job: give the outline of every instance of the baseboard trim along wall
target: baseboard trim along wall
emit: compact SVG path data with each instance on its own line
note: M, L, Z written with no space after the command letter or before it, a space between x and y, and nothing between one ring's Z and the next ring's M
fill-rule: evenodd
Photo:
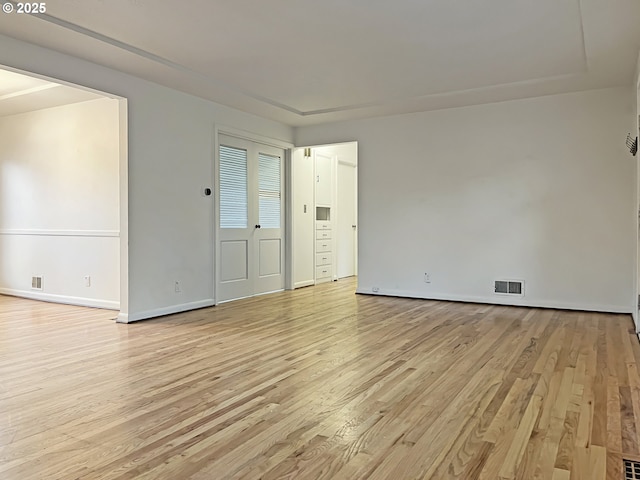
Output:
M175 305L160 308L131 314L119 314L116 320L119 323L129 323L177 313L203 308L210 307L215 305L215 299L207 299L199 301Z
M0 294L42 301L87 307L108 309L113 310L120 310L120 302L105 300L52 294L11 289L4 288L0 288Z
M518 299L500 298L477 296L470 296L439 294L438 293L426 295L424 293L396 290L388 290L380 288L377 292L373 292L372 287L360 287L356 291L357 294L389 296L422 299L426 300L449 301L486 304L535 308L549 308L567 310L572 310L628 314L633 315L633 309L630 307L627 308L615 305L583 304L577 304L549 301L530 300L525 297L518 297Z
M294 289L301 288L313 285L315 284L315 282L312 278L312 280L302 281L296 282L294 285Z
M11 235L22 236L26 235L31 236L63 236L86 237L119 237L120 235L119 231L111 230L66 230L22 229L0 229L0 235Z

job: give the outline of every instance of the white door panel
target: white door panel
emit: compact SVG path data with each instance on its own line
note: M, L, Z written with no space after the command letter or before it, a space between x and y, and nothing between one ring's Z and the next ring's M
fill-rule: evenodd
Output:
M218 189L219 221L219 263L217 289L218 301L225 301L278 290L284 288L283 193L284 151L280 149L220 134Z
M337 240L337 274L338 278L353 276L357 274L356 260L357 256L357 181L356 166L344 163L339 163L338 168L338 202L337 209L338 213Z
M315 189L316 201L315 199L316 205L327 206L331 207L332 203L333 190L332 188L333 182L333 176L332 167L333 161L332 157L321 153L315 153L315 163L316 185Z
M222 282L232 282L248 280L248 248L246 240L232 240L230 241L224 241L220 243L221 251L221 271L220 278Z

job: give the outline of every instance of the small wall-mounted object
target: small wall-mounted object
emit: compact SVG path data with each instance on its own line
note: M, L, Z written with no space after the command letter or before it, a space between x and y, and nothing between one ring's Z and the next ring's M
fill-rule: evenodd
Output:
M43 290L43 276L32 276L31 288L34 290Z
M201 192L202 196L211 196L212 194L212 190L210 187L202 186L201 188Z
M638 138L636 135L635 139L632 138L630 132L627 136L626 140L626 144L629 149L632 156L635 156L638 150Z

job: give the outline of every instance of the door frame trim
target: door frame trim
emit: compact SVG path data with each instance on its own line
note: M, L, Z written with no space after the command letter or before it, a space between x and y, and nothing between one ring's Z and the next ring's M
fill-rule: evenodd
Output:
M217 293L220 261L220 250L217 246L217 242L220 237L219 220L219 207L217 199L219 188L219 135L224 135L268 146L284 149L283 169L284 175L283 183L284 207L284 219L285 223L283 235L284 244L284 284L286 290L292 289L291 282L293 277L291 243L291 198L289 194L290 182L290 166L292 151L294 144L289 142L251 132L226 125L214 123L213 128L213 145L211 186L213 184L212 205L212 212L210 226L212 238L211 246L213 263L212 268L212 297L216 306L219 302Z

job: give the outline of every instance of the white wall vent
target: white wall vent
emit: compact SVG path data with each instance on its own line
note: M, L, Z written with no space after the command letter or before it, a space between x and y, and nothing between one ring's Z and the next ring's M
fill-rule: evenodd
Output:
M524 296L524 281L520 280L496 280L494 283L494 294L505 295Z
M35 290L42 290L43 288L43 277L41 276L33 276L32 279L31 288Z

